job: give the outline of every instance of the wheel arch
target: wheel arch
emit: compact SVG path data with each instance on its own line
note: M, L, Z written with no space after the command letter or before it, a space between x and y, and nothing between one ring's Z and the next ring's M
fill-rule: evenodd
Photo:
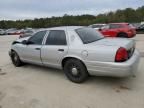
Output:
M10 53L15 52L19 55L17 51L13 49L9 50L12 52Z
M61 62L62 69L63 68L65 63L66 63L67 60L71 59L75 59L80 61L85 67L87 69L86 65L85 64L81 58L73 56L68 56L64 58L63 58Z
M121 37L120 34L125 34L128 38L128 34L125 32L118 32L117 35L117 37Z
M21 58L17 50L15 49L11 49L10 52L12 55L12 52L16 52L18 55L20 59L21 59Z
M11 49L11 52L17 52L13 49Z
M19 52L16 50L18 50L16 46L18 44L14 44L13 46L12 44L10 51L15 51L17 53Z

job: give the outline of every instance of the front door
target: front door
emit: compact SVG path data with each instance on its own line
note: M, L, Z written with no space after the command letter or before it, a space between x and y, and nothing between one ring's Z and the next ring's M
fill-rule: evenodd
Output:
M21 52L21 58L25 61L37 64L41 64L42 63L40 55L41 55L41 49L44 38L45 34L46 36L46 31L42 31L38 32L31 37L28 41L28 44L27 45L23 45L21 46L22 48L21 47L22 52L21 50L22 54Z

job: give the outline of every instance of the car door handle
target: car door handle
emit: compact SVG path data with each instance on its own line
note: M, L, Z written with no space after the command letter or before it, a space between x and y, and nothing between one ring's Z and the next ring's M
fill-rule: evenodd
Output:
M35 50L40 50L40 48L35 48Z
M65 50L63 49L59 49L57 50L63 52Z

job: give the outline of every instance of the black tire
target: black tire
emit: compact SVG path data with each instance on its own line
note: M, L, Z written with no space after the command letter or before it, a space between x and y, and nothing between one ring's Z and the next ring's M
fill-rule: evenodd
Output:
M120 33L116 36L119 37L124 38L128 38L128 35L125 33Z
M79 60L75 59L70 59L67 61L66 62L64 65L64 72L68 79L73 82L76 83L81 83L85 81L88 77L88 73L86 68L83 63ZM73 72L74 68L76 72L76 73Z
M12 51L11 54L11 59L13 64L17 67L19 67L23 65L23 64L20 59L18 54L14 51Z

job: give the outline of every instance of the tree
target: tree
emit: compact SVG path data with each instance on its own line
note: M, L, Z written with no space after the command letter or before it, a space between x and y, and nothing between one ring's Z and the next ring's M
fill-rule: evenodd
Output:
M3 29L12 28L19 28L19 29L28 27L37 28L45 28L59 26L85 26L96 23L103 23L120 22L127 22L131 23L144 21L144 6L138 8L137 9L127 8L123 10L118 9L118 10L113 12L113 11L107 13L96 15L98 16L91 15L85 14L87 15L79 15L75 16L66 14L62 17L54 17L54 16L50 18L36 18L32 20L16 20L18 21L4 20L0 21L0 28L5 28Z

